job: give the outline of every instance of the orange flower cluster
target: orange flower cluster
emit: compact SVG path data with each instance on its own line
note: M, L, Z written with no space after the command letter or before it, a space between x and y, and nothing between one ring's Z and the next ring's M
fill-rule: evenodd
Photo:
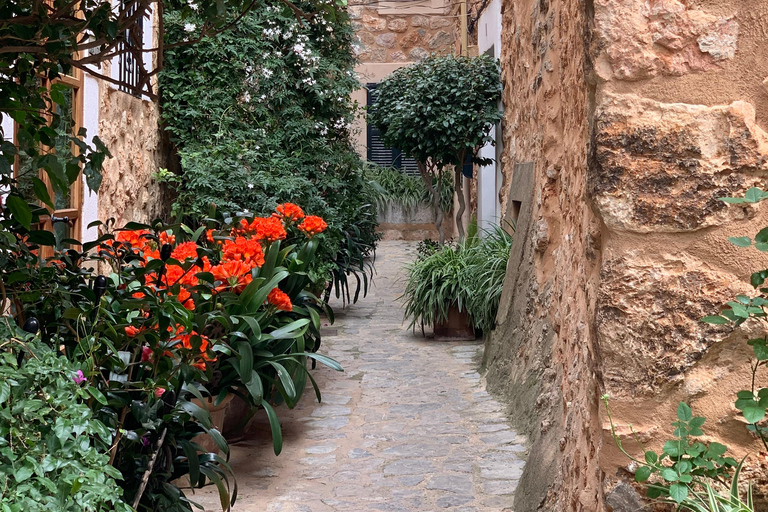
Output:
M165 289L179 287L175 297L186 309L195 310L195 304L190 289L201 283L196 275L201 272L210 272L216 281L215 290L241 293L252 280L252 271L265 263L265 245L287 237L286 226L303 219L297 227L310 238L326 229L327 225L320 217L306 216L300 207L289 202L278 206L275 213L269 217L256 217L252 221L242 220L236 228L228 232L218 233L210 229L204 234L209 246L219 247L221 260L213 266L207 257L198 257L198 243L191 241L176 244L175 236L166 232L160 233L155 239L148 230L127 230L118 232L115 241L107 244L112 247L119 244L129 244L132 249L140 252L145 262L160 258L160 250L165 243L174 246L170 255L172 259L182 263L187 270L181 266L170 262L164 266L159 275L147 275L147 285ZM211 341L207 338L194 332L188 333L179 325L175 329L169 328L172 334L171 343L177 347L192 350L192 338L199 336L201 340L198 354L193 355L193 366L205 371L206 363L216 360L208 355ZM279 310L289 312L293 309L290 297L277 287L268 294L267 303ZM148 330L148 326L137 327L128 325L125 329L126 336L136 337ZM142 361L150 360L151 350L147 347L142 352ZM131 295L139 300L145 297L144 292L136 292ZM189 260L195 260L195 265L189 266ZM171 352L165 351L163 355L172 356ZM214 234L220 239L214 241Z
M298 225L298 228L309 236L313 236L318 234L322 232L327 228L327 224L322 218L315 216L306 216L304 220Z
M305 215L303 211L299 206L292 203L283 203L285 204L278 205L276 209L277 213L272 215L279 217L283 219L287 222L293 222L300 219L304 217Z
M279 310L288 312L292 311L292 304L288 295L282 291L278 288L275 288L268 294L267 299L268 303L274 306Z
M255 217L251 223L244 219L240 220L240 228L236 230L236 234L243 236L247 236L262 242L270 243L279 240L284 240L287 235L284 225L280 217L269 217L265 218L259 217Z

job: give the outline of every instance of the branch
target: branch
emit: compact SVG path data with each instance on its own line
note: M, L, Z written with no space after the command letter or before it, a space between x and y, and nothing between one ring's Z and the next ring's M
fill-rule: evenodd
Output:
M139 503L148 483L149 478L152 472L159 452L162 447L167 431L167 427L165 427L162 432L145 472L143 476L132 506L134 510L138 510Z

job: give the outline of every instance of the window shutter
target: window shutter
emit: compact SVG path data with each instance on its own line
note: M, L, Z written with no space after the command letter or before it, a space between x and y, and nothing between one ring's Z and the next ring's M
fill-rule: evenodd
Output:
M417 162L412 158L408 157L401 151L395 148L386 147L383 143L380 132L372 123L368 123L367 128L367 159L376 164L383 167L393 167L399 169L406 174L412 176L418 176L419 174ZM372 93L376 88L377 84L370 82L367 86L367 105L372 106L375 102L375 97Z

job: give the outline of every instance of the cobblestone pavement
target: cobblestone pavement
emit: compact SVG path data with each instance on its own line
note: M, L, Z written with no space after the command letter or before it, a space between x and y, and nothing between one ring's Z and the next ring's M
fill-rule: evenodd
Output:
M346 368L343 374L321 367L315 372L324 400L318 405L310 388L296 410L278 409L284 432L284 453L276 457L272 451L268 427L264 418L259 418L242 441L233 444L231 461L239 482L239 496L233 512L274 512L453 511L468 512L512 510L512 495L524 465L525 440L507 425L501 404L489 396L477 371L482 342L436 342L408 330L402 322L401 302L396 301L404 286L402 267L415 258L415 244L403 242L383 242L377 252L375 286L368 296L346 310L336 303L336 324L326 328L338 334L324 337L321 352L335 358ZM207 488L191 499L203 503L208 511L220 510L214 490Z

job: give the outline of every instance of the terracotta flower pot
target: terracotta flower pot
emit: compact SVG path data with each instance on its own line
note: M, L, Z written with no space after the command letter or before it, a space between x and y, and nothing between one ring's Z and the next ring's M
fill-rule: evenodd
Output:
M234 396L230 393L219 405L214 405L215 398L207 397L205 403L203 403L196 399L192 399L191 401L204 409L207 409L211 417L213 426L221 433L223 429L226 413ZM200 434L192 440L201 446L208 452L217 453L219 450L213 439L207 434Z
M434 328L434 339L438 341L467 341L476 339L474 328L470 324L466 310L459 311L458 305L454 304L449 307L448 317L446 322L436 322Z
M232 395L233 398L226 411L221 434L229 441L239 438L247 428L252 417L250 405L243 399L236 395Z

